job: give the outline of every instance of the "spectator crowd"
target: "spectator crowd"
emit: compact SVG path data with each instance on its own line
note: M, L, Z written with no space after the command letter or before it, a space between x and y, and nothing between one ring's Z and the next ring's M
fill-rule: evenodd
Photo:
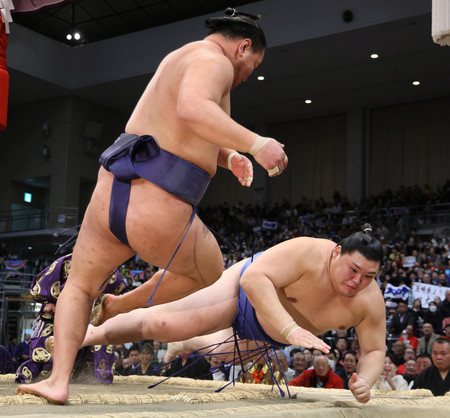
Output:
M450 269L449 241L450 225L435 229L432 234L422 235L417 232L421 226L426 226L439 206L450 202L450 182L436 192L427 187L421 189L417 187L402 188L395 193L388 191L352 205L336 192L332 202L305 200L294 206L286 202L271 207L240 204L232 207L226 204L199 209L199 215L216 235L223 253L225 269L240 260L290 238L308 236L330 239L336 242L360 229L363 220L369 220L375 228L374 233L384 246L385 256L377 280L386 301L386 354L384 370L373 389L388 390L408 390L412 388L428 388L436 395L441 395L450 390ZM333 348L327 355L319 351L290 346L283 350L277 350L271 354L272 372L263 361L252 365L242 379L247 382L260 383L286 382L297 386L335 388L348 388L348 382L356 371L360 351L356 332L352 329L345 331L330 331L321 337ZM116 375L173 375L196 378L225 380L232 379L234 375L219 357L186 353L169 364L164 364L165 345L157 341L142 341L114 346ZM118 269L131 290L150 279L158 269L135 256ZM27 333L19 345L14 337L6 350L16 368L27 358L27 337ZM7 249L2 246L3 264ZM420 297L414 297L417 289L421 290Z

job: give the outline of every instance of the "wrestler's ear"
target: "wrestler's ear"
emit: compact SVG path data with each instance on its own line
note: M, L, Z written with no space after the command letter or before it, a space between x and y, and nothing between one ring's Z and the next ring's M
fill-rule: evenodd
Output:
M242 40L241 41L238 46L238 50L239 56L243 56L243 54L251 51L252 43L251 39L247 38L246 38Z
M341 252L342 246L338 245L333 249L333 254L332 252L333 258L335 258L339 256Z

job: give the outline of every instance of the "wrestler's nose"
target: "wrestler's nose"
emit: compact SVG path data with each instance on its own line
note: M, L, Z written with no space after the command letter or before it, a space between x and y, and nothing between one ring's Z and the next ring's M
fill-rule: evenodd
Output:
M362 277L362 275L360 274L358 274L354 276L353 281L353 282L358 284L361 283Z

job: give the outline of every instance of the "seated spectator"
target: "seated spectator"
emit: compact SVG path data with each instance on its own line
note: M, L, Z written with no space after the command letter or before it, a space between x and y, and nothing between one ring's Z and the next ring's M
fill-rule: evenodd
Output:
M448 324L445 326L443 338L450 340L450 323L446 323Z
M438 286L445 287L449 287L448 279L445 273L441 271L442 272L438 273L438 277L437 282Z
M338 363L341 368L343 368L343 356L348 348L348 342L346 338L338 338L338 339L336 342L336 347L339 351L341 356L341 360Z
M422 283L430 285L431 285L435 284L432 282L431 274L427 272L426 271L423 275L422 279Z
M4 346L0 345L0 374L7 374L14 373L15 369L15 365L13 361L12 360L10 353L8 351Z
M435 331L437 335L442 333L442 323L443 319L442 315L440 311L438 311L438 306L436 302L432 301L429 304L429 306L428 311L425 312L424 317L424 322L432 324Z
M404 363L398 366L397 373L398 374L402 375L405 374L405 370L406 364L409 360L415 360L416 357L415 352L413 348L409 346L408 345L405 349L404 356L403 355L404 361Z
M414 334L414 327L411 325L407 325L404 331L400 337L399 337L398 341L401 341L410 346L413 347L414 351L417 351L418 345L418 339Z
M405 364L405 373L402 374L404 379L405 379L408 384L408 389L411 389L413 385L415 377L417 376L416 367L416 361L412 359L409 359ZM398 375L398 370L397 373Z
M153 340L154 358L153 363L156 364L161 364L167 351L164 347L163 349L162 343L156 340Z
M353 335L353 338L350 344L350 349L356 352L356 357L358 362L361 356L361 349L358 336L358 333L355 331Z
M323 355L321 356L317 356L314 360L314 368L310 370L306 370L299 376L289 382L289 385L296 386L323 388L331 388L342 389L344 384L343 380L339 376L332 372L327 357Z
M416 358L416 375L418 375L424 370L432 365L432 363L431 356L427 353L421 353L423 354L419 354Z
M312 353L310 349L306 348L303 351L307 364L307 369L309 369L312 365Z
M448 318L450 317L450 289L446 291L445 295L445 299L440 303L439 307L439 311L441 312L443 319Z
M421 389L419 388L429 389L436 396L442 396L450 390L450 376L449 372L450 368L450 341L443 338L439 338L434 341L432 348L432 359L433 365L424 370L420 375L418 375L414 381L413 389Z
M134 288L138 287L142 285L142 283L138 274L134 274L133 277L132 287Z
M339 360L340 360L340 356L339 359L336 353L340 351L338 350L330 350L329 353L327 353L325 354L329 360L330 366L333 372L335 372L338 359Z
M422 303L420 298L418 298L413 301L412 310L415 316L415 321L416 325L421 320L423 320L424 315L424 311L422 307Z
M238 381L245 383L258 384L269 384L269 378L272 379L271 373L264 359L260 357L256 362L252 363L251 361L244 365L244 370L246 370L245 374L240 374L242 370L242 365L233 365L230 367L230 371L228 380L232 381L236 379L240 375Z
M31 334L25 332L24 336L24 340L18 344L16 352L16 355L17 361L19 365L26 361L30 359L30 352Z
M131 277L127 277L126 280L127 286L127 290L130 291L134 290L135 287L133 283L133 278Z
M121 357L124 358L128 356L128 351L125 346L124 344L115 344L114 347L114 351L115 351L121 354Z
M140 346L139 351L139 365L130 371L129 375L141 375L154 376L159 375L159 372L155 370L155 366L151 364L154 354L153 348L150 344L146 343Z
M348 350L344 355L343 361L344 367L343 369L336 372L337 375L342 378L344 384L343 389L349 389L348 384L349 379L352 377L353 373L356 373L357 363L358 361L356 357L356 352L352 350Z
M406 347L403 341L395 341L392 345L392 346L391 350L393 355L391 356L393 361L397 367L405 363L405 359L404 358Z
M431 352L432 346L434 342L438 337L439 339L439 335L434 333L434 329L431 323L424 323L422 328L423 336L419 339L419 343L418 347L417 354L427 353L431 355Z
M18 367L17 360L17 348L18 342L17 337L11 337L10 340L8 348L9 353L12 361L16 366L15 368Z
M335 361L335 366L333 371L335 372L341 370L343 370L343 365L341 352L336 348L332 348L328 354L326 355L330 355L330 353L334 353L333 358Z
M125 362L124 366L126 366L124 370L123 371L123 375L127 376L130 375L135 374L134 371L139 366L140 362L139 351L139 346L136 344L134 344L130 347L129 352L127 359L129 360ZM128 367L125 365L129 363Z
M316 357L324 355L324 354L321 350L315 349L313 349L312 352L312 365L309 369L315 368L314 367L314 361Z
M284 350L289 353L290 361L290 367L293 368L293 361L294 355L298 352L302 352L302 349L299 347L292 345L285 347Z
M182 355L187 353L182 353L181 355L171 362L168 372L164 374L168 376L185 377L195 379L212 380L213 378L210 372L210 365L204 356L196 354L186 355Z
M213 380L218 381L227 381L226 377L228 373L226 369L226 367L222 360L219 359L221 358L214 356L210 356L212 357L207 357L207 359L210 365L210 371L212 374Z
M405 379L400 375L396 375L397 367L394 362L394 357L392 352L388 352L386 353L384 369L381 376L373 386L372 389L387 391L398 390L396 391L404 390L408 390L408 384Z
M299 351L294 354L293 361L293 367L295 375L294 377L296 377L302 374L304 370L308 369L306 368L307 364L305 355L303 352Z
M292 380L295 376L295 371L289 367L289 362L287 353L282 350L276 350L271 356L273 370L276 375L276 371L280 371L280 364L282 368L287 381ZM282 373L277 379L279 382L282 381Z
M390 332L395 338L399 338L406 326L409 325L415 326L415 320L416 316L413 312L408 310L407 302L400 300L396 309L396 312L392 315Z
M123 365L123 354L119 351L114 350L114 366L113 373L114 375L118 375L120 376L124 374L124 371L125 369Z

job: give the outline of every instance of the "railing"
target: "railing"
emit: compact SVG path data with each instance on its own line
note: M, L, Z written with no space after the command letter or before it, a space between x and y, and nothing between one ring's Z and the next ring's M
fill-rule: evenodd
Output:
M11 331L11 327L17 327L18 323L16 319L24 315L33 316L36 310L35 305L37 304L31 299L30 288L34 275L18 271L2 271L0 274L0 300L1 304L0 309L0 344L7 345L10 337L8 330ZM13 336L17 333L13 331ZM20 305L16 306L18 302Z
M0 233L5 233L31 231L35 231L49 229L65 229L73 227L79 223L79 213L78 208L57 207L55 208L35 208L16 210L0 213Z
M28 294L30 292L30 288L34 275L30 273L17 272L12 270L8 270L0 272L0 291L8 295L14 294L15 295L19 295L24 293Z

